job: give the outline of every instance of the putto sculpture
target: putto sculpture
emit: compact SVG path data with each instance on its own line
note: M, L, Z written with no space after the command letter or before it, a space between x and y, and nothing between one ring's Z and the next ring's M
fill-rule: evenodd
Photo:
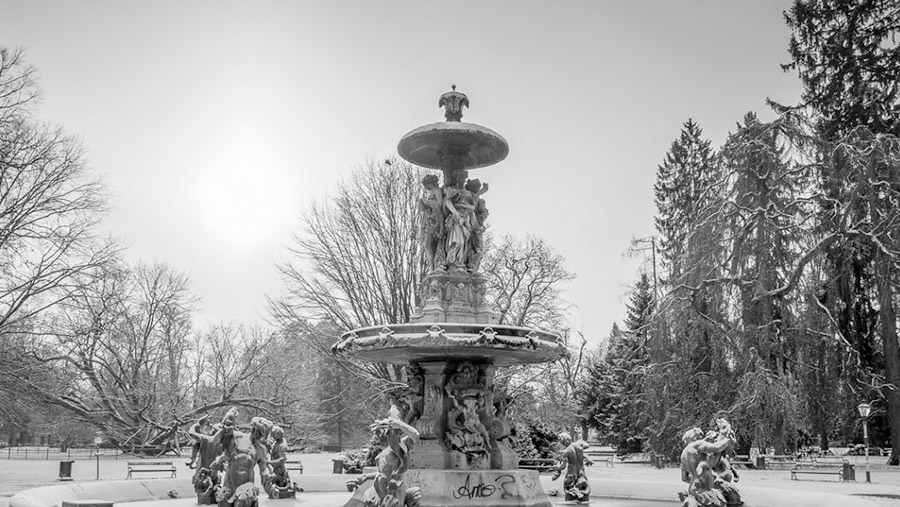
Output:
M376 458L377 470L373 473L363 475L347 482L347 487L351 492L372 479L374 484L363 493L361 502L364 507L419 507L420 491L419 487L406 487L404 483L404 475L409 468L409 452L419 435L417 430L398 418L399 413L395 408L387 418L375 421L371 426L371 430L383 449Z
M268 497L277 499L284 498L294 498L296 487L291 481L288 469L286 468L287 452L287 444L285 438L284 431L280 426L276 425L272 427L268 448L269 457L267 461L269 469L268 479L263 485Z
M581 442L574 442L568 432L559 433L558 440L564 448L560 453L558 468L551 477L553 481L557 480L564 470L563 489L566 501L588 502L591 490L585 473L584 466L585 459Z
M208 415L204 416L188 429L195 442L190 463L196 470L192 481L199 505L218 503L220 507L257 507L259 490L255 485L255 468L259 470L261 483L270 498L292 498L299 488L292 482L285 467L287 448L282 428L261 417L253 417L246 431L237 427L238 408L234 407L227 411L220 424L210 425Z
M391 363L408 367L408 388L392 394L398 420L418 432L417 446L408 450L408 466L403 479L406 488L418 487L422 507L491 505L500 501L506 506L551 507L534 471L518 470L518 459L510 445L511 424L506 418L507 397L494 389L493 380L498 367L554 361L567 353L557 336L547 331L499 324L488 299L486 278L478 271L485 252L484 235L488 213L484 197L490 186L470 176L470 171L496 164L506 157L509 149L505 138L483 126L462 122L462 110L470 105L469 98L454 88L440 97L439 104L445 108L446 121L423 125L402 136L397 151L404 160L421 167L439 170L443 178L431 173L423 178L419 208L422 213L419 232L426 271L417 290L415 309L409 323L386 323L348 331L332 346L332 352L360 360ZM356 492L346 507L363 506L362 493Z
M728 459L736 444L735 434L730 424L723 418L717 418L716 429L705 432L699 428L689 429L682 437L685 447L681 455L681 469L682 481L688 484L687 491L678 493L684 507L714 507L737 506L743 504L736 483L738 479Z
M212 470L213 465L222 451L221 443L215 439L215 434L221 429L221 424L209 425L209 416L205 415L189 428L188 432L194 440L191 459L188 465L196 470L192 480L199 504L203 505L214 503L216 495L220 486L219 470Z
M237 408L231 408L223 418L222 427L217 433L215 437L222 445L223 452L218 459L224 469L224 475L221 489L216 493L220 507L227 505L238 507L256 507L259 490L254 484L255 478L254 467L259 467L261 481L264 485L268 480L267 451L265 444L272 426L271 422L264 418L258 417L251 418L250 433L236 429Z

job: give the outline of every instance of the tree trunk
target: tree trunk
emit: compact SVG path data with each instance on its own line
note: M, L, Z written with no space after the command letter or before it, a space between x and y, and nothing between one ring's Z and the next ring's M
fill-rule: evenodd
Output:
M878 292L879 308L885 366L886 380L892 387L884 388L884 393L888 407L888 419L891 430L892 447L891 464L898 465L900 460L900 349L898 349L898 339L896 321L897 316L893 306L893 291L891 283L890 259L880 252L876 256L876 276Z

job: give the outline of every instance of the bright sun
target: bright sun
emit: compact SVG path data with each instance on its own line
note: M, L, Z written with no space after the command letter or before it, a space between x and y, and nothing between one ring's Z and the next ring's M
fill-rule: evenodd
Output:
M253 142L253 138L245 136L240 143L230 146L218 154L214 163L200 173L197 179L198 213L207 229L225 246L233 250L246 250L271 239L281 231L293 217L289 208L290 180L277 168L284 165L275 163L268 155L273 152L263 143Z

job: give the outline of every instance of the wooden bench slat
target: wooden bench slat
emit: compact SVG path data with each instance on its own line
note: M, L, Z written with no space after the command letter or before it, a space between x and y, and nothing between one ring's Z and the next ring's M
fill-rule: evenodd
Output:
M553 459L519 459L519 469L530 469L539 471L545 471L556 468L557 460Z
M127 478L130 479L134 473L153 472L167 472L171 473L171 477L175 478L177 473L177 469L172 461L127 461Z

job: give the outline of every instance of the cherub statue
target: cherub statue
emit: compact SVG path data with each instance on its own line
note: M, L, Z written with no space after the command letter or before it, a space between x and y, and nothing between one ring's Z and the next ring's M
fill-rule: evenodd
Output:
M251 419L250 434L236 429L237 408L231 408L223 419L222 426L213 439L222 444L223 451L217 461L217 466L225 470L222 486L217 495L220 505L229 504L235 507L256 507L259 490L254 485L255 477L254 466L259 467L261 483L266 484L269 474L267 463L267 451L265 443L273 424L264 418L256 417Z
M196 469L192 481L198 497L198 503L210 503L213 495L219 487L219 474L220 468L215 468L214 464L222 449L220 442L215 440L214 435L220 428L219 424L209 425L208 415L202 417L187 430L195 441L189 466ZM207 434L211 429L214 434ZM211 484L204 484L208 480Z
M403 488L403 474L409 469L409 453L414 441L419 435L418 431L398 418L396 412L384 419L376 420L370 428L384 448L377 457L377 471L346 482L348 490L353 491L369 480L373 480L373 486L364 493L363 500L365 507L418 507L420 498L419 487Z
M269 457L267 463L269 470L269 479L263 484L266 492L270 498L294 498L294 486L291 482L288 470L285 465L287 457L287 444L285 440L284 430L280 426L274 425L270 433L271 439L268 446Z
M579 442L574 442L568 432L559 433L558 441L565 447L561 453L558 467L552 476L552 480L557 480L565 469L565 475L563 485L566 501L589 502L590 490L584 469L583 445Z
M734 432L727 420L720 418L716 420L717 430L711 430L705 433L698 427L687 431L682 438L685 447L681 455L681 465L682 481L688 484L687 492L678 493L685 506L714 507L723 507L728 503L740 504L740 496L734 484L735 476L726 454L732 449L736 443Z

